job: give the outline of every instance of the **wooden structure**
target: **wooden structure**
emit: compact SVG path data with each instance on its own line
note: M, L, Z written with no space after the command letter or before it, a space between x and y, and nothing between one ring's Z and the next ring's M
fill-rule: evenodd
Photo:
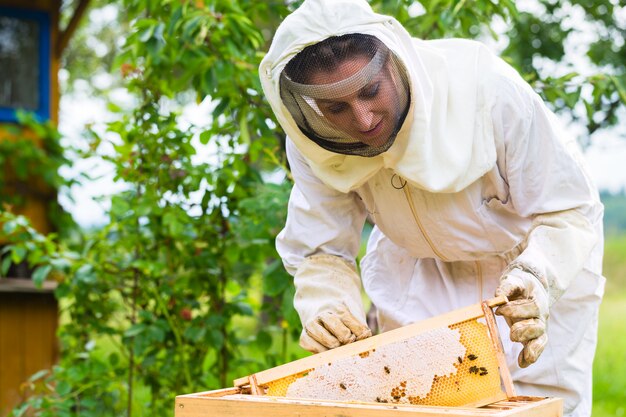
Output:
M491 308L506 302L505 297L499 297L366 339L235 380L233 388L176 396L175 417L230 417L240 415L255 417L317 416L322 415L329 417L446 416L471 417L490 416L559 417L563 415L561 398L517 397L507 366ZM366 379L373 369L383 368L388 375L390 370L385 364L398 345L419 344L420 336L431 334L439 329L460 333L459 342L465 347L463 357L454 355L450 360L454 370L432 375L424 395L412 397L408 395L388 397L378 396L378 386L368 386L368 395L374 395L375 399L359 400L351 399L348 395L360 377ZM341 393L340 398L330 398L330 390L317 390L315 385L298 385L312 388L316 395L305 393L293 397L291 387L307 379L318 384L327 384L330 379L333 388ZM408 360L398 374L402 380L396 387L408 387L406 376L414 367L420 375L429 374L423 370L427 361L417 363ZM357 368L352 375L346 375L341 367L342 362L349 361L351 369ZM367 365L361 366L359 361L374 358L382 362L376 364L377 368ZM336 374L341 384L334 380L332 374L318 372L322 368L340 370ZM388 377L383 372L377 379Z
M176 397L175 417L235 417L239 416L256 417L407 417L563 417L562 400L557 398L517 397L492 403L479 408L471 407L448 407L353 403L333 401L321 401L255 396L251 395L240 388L231 388Z
M88 0L79 0L72 16L65 28L59 28L61 0L0 0L0 141L29 140L38 145L41 139L33 132L16 125L16 110L25 110L33 113L42 121L50 120L55 125L58 121L59 95L58 73L61 56L88 4ZM51 367L58 357L56 334L58 318L57 303L53 293L54 283L46 283L42 289L35 288L26 268L17 268L9 278L0 278L0 417L4 416L26 393L21 390L22 384L34 372ZM5 179L5 188L0 191L6 195L20 194L24 203L14 208L14 212L27 216L35 228L43 234L53 230L48 215L48 203L56 197L56 193L39 178L29 178L25 185L13 180L15 176L5 163L2 174Z
M52 292L56 286L52 283L46 283L42 289L36 289L30 279L0 279L0 416L6 416L11 408L29 393L22 391L22 385L28 378L39 370L51 368L57 357L57 343L56 339L57 319L57 302Z

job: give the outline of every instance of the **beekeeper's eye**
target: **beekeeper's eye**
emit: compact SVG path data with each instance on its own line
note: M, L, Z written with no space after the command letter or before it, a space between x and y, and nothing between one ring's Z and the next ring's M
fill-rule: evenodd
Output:
M346 110L348 107L347 103L339 102L331 104L327 107L328 111L333 114L339 114Z
M371 85L365 87L359 94L360 98L367 99L375 98L378 94L380 85L380 82L376 82Z

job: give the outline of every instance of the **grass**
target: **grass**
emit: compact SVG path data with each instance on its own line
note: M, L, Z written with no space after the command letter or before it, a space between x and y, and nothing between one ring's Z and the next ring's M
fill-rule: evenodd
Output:
M593 417L623 416L626 412L626 326L623 319L626 315L626 296L617 297L610 295L605 298L601 307L599 329L599 338L597 350L594 362L594 388Z
M606 291L607 297L621 297L624 301L626 298L626 234L620 236L608 237L605 242L604 261L603 267L604 269L604 274L607 278L607 282Z
M592 416L597 417L618 417L626 415L626 324L623 318L626 314L626 236L608 238L605 245L604 274L607 278L605 297L600 310L598 345L594 362L593 411Z

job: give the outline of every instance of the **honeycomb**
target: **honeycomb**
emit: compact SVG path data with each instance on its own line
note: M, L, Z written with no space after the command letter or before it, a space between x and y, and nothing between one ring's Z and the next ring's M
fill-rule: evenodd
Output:
M266 396L307 398L333 400L443 406L458 406L480 402L486 398L492 398L502 394L500 375L496 355L485 324L475 318L421 334L415 337L381 346L351 357L338 359L325 365L267 383Z

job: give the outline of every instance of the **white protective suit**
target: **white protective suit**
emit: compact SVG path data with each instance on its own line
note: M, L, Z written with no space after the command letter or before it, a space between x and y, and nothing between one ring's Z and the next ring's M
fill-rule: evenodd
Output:
M287 223L277 240L277 248L288 271L295 276L296 293L295 306L302 319L333 305L342 304L364 322L359 280L354 268L364 222L368 216L376 224L360 265L362 283L377 311L382 332L492 297L504 272L513 268L530 272L547 287L551 306L547 329L548 345L538 361L525 369L518 366L517 357L522 345L508 341L509 328L499 316L498 320L510 368L518 394L564 397L566 416L589 416L591 412L591 371L597 336L598 309L605 284L601 274L603 207L583 165L575 141L559 129L553 115L517 73L476 42L461 40L424 41L413 39L395 19L373 13L364 0L308 0L282 23L260 68L263 89L277 117L288 136L287 153L295 183L289 203ZM336 154L326 151L304 136L280 100L278 79L286 63L305 47L332 36L361 32L378 37L401 59L409 72L411 98L409 113L390 150L371 158ZM327 265L328 277L320 273Z

